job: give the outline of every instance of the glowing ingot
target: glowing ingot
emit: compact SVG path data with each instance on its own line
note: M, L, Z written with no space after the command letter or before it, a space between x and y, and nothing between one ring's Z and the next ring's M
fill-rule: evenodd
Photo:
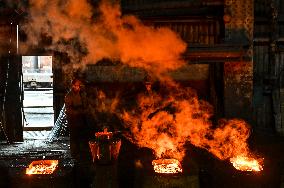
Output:
M30 175L33 174L52 174L55 170L58 165L58 160L40 160L38 161L34 161L30 164L28 168L26 168L26 174Z
M179 161L175 159L157 159L159 160L154 160L153 159L152 164L154 168L154 170L156 173L173 174L182 172L182 170L181 165Z

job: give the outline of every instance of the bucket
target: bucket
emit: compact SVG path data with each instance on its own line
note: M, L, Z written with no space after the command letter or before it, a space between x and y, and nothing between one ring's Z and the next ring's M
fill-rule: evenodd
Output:
M111 132L107 132L107 130L104 130L104 132L99 132L95 133L95 137L94 139L89 141L89 146L91 151L92 157L93 162L96 163L105 165L112 164L117 161L121 145L121 141L119 138L115 137L113 133Z

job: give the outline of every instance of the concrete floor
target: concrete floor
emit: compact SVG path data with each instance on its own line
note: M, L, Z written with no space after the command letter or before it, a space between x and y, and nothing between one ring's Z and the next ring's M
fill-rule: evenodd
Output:
M23 136L24 139L39 139L43 140L47 138L50 132L50 131L54 124L53 98L53 92L52 88L44 88L46 89L36 90L25 90L24 93L23 108L25 120L24 123L24 130L29 129L29 131L24 131ZM46 130L41 131L34 129L34 128L38 127L46 129Z
M54 125L54 121L53 100L53 90L51 89L48 89L44 90L36 90L26 91L25 89L24 93L23 108L26 121L24 123L26 128L27 127L51 127Z

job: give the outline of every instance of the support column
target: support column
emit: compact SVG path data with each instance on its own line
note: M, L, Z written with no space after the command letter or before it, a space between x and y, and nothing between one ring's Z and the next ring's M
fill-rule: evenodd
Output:
M242 118L252 124L252 107L253 85L253 63L252 59L253 51L253 22L254 10L253 6L254 2L253 0L225 0L224 18L225 28L225 42L230 44L242 46L245 50L243 56L246 56L250 58L237 62L225 62L223 75L224 79L224 114L226 118Z

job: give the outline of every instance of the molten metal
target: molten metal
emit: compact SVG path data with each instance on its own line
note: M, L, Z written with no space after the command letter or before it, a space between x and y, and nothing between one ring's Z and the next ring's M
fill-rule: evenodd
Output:
M157 159L159 160L154 160L153 159L152 164L154 168L154 170L156 173L173 174L177 173L182 172L182 170L181 165L179 161L175 159Z
M55 170L58 164L58 160L42 160L38 161L34 161L30 164L28 168L26 168L26 174L30 175L33 174L52 174Z
M242 156L236 156L238 157L231 158L230 161L237 170L246 171L262 171L263 169L262 164L261 166L260 161L253 158L246 157Z
M95 135L98 139L98 137L101 138L110 139L111 138L113 133L112 132L108 132L107 127L106 129L105 127L103 132L96 132Z

